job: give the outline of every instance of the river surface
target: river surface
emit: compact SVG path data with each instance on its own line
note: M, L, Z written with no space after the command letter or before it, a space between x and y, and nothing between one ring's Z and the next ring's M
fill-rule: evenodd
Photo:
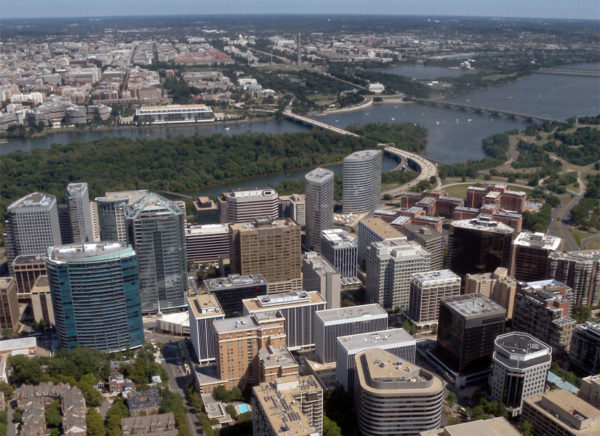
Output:
M342 128L354 123L383 122L406 122L420 123L428 129L427 155L435 160L448 163L463 162L469 159L478 159L482 157L481 140L489 135L512 129L522 129L526 125L525 121L493 117L486 115L412 104L376 104L364 109L317 117L324 121ZM563 119L571 116L594 115L600 113L600 78L534 74L512 83L472 93L455 99L455 101ZM182 135L211 135L216 133L231 134L251 132L277 133L303 131L307 128L288 121L271 120L227 125L218 124L195 126L118 129L103 131L64 132L23 140L11 140L6 144L0 144L0 154L18 150L29 151L35 148L49 148L53 143L64 144L74 141L88 141L106 136L139 138L159 138ZM581 69L599 69L600 64L586 64L567 67ZM421 69L439 69L420 65L411 67Z
M413 65L402 65L378 69L380 72L399 75L419 80L426 79L434 79L446 77L459 77L465 74L476 72L476 70L466 70L437 66L427 66L420 64L415 64Z

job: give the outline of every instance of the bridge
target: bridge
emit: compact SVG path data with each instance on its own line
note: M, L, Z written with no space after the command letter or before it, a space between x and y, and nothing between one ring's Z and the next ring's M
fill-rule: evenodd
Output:
M550 68L542 68L538 70L537 69L537 73L542 74L558 75L571 76L585 77L600 78L600 70L574 70L570 69Z
M315 127L323 130L327 130L332 131L339 134L351 136L358 138L360 135L337 127L332 125L315 120L295 113L288 109L282 112L284 117L291 120L310 127Z
M567 121L539 115L525 113L514 111L474 105L437 100L420 98L412 98L411 101L427 105L432 105L434 106L473 112L478 113L486 112L491 115L503 115L514 118L518 117L527 120L536 120L544 122L566 123Z

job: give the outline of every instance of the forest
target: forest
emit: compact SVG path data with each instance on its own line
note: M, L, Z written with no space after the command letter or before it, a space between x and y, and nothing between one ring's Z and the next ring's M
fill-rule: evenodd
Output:
M370 123L362 125L353 124L347 127L347 130L351 131L379 143L394 143L394 146L412 152L421 152L425 151L427 139L427 129L420 125L407 122L399 123Z

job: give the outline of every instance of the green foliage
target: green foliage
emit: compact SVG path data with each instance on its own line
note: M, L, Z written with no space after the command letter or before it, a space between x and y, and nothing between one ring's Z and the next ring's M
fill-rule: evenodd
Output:
M361 125L353 124L348 126L347 130L358 134L378 143L394 143L394 147L413 152L421 152L425 150L427 138L427 129L421 125L405 122L397 123L369 123Z
M235 408L232 404L228 404L225 408L227 413L231 416L229 417L235 418L237 413Z
M600 174L588 176L586 184L586 191L583 197L571 211L571 220L575 225L587 228L600 228Z
M172 93L173 97L173 101L176 103L189 103L192 91L191 89L185 81L176 77L165 80L163 84L164 88Z
M26 384L31 384L36 385L40 383L43 374L39 359L31 359L22 355L18 355L9 357L9 364L12 369L12 378L17 385Z
M323 417L323 435L326 436L342 436L341 428L337 425L337 423L329 418L325 415Z
M163 390L161 393L162 400L161 413L173 412L178 430L178 436L192 436L186 419L187 409L184 404L181 395L173 393L168 390Z
M359 104L363 101L363 96L357 93L342 93L338 95L337 100L340 107L344 107L353 106Z
M592 316L592 310L595 308L592 306L573 306L572 317L576 320L578 324L586 322L591 320Z
M287 179L281 181L277 187L277 192L281 195L288 195L296 193L305 193L306 183L304 179Z
M223 386L219 386L214 389L213 393L218 400L227 403L234 401L242 401L242 391L237 387L233 387L230 391L226 390Z
M15 409L13 413L12 423L18 423L20 422L22 418L22 414L21 410L17 409Z
M521 427L521 432L523 436L533 436L533 427L531 423L528 421L526 420L522 422Z
M523 212L523 228L536 232L540 232L545 233L549 224L550 224L552 218L551 215L551 211L552 207L547 202L540 209L537 213L528 211Z
M107 412L106 417L106 432L107 436L122 436L121 423L121 418L127 417L130 415L129 410L122 398L117 398Z
M14 390L12 386L5 382L0 382L0 392L3 392L6 400L8 400L12 398Z
M154 355L152 351L148 346L145 346L137 352L135 362L133 365L125 365L122 369L123 374L137 384L147 384L151 382L151 377L155 375L159 375L163 381L167 380L168 376L165 370L159 363L155 361Z
M52 400L50 405L45 411L45 419L47 427L51 428L60 429L62 425L62 420L61 409L59 400Z
M577 387L581 387L581 379L572 372L566 370L559 366L556 362L552 362L551 367L551 372L555 373L559 377L569 383Z
M402 327L405 330L410 334L413 335L417 333L417 327L411 323L407 320L404 320Z
M596 125L600 124L600 113L599 115L593 116L589 116L579 117L578 119L579 123L584 124L592 124Z
M403 93L410 96L420 98L428 98L431 92L428 86L421 82L412 80L411 78L398 75L385 73L373 70L356 70L355 73L359 78L369 82L378 82L384 84L386 93Z
M357 435L356 414L352 395L346 392L340 387L339 387L333 391L329 391L325 394L324 403L324 412L327 417L336 423L341 429L342 434L346 436Z
M102 418L100 414L94 407L89 409L86 419L87 429L87 436L105 436L106 434Z
M396 184L401 185L406 183L416 178L418 173L411 171L389 171L382 174L382 184Z
M451 407L455 405L457 401L457 398L455 393L450 391L446 397L446 400L447 404Z
M564 143L558 147L557 154L569 162L574 164L583 166L597 161L600 154L600 132L597 128L585 127L576 129L573 133L568 133L561 131L556 131L554 137Z

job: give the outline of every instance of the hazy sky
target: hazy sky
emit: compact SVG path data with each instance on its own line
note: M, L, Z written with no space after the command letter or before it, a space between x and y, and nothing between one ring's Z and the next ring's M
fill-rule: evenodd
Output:
M169 0L0 0L0 18L23 18L132 15L199 14L227 14L238 13L242 14L283 13L332 14L339 13L362 14L436 15L489 16L514 17L574 18L600 19L600 0L594 0L353 0Z

